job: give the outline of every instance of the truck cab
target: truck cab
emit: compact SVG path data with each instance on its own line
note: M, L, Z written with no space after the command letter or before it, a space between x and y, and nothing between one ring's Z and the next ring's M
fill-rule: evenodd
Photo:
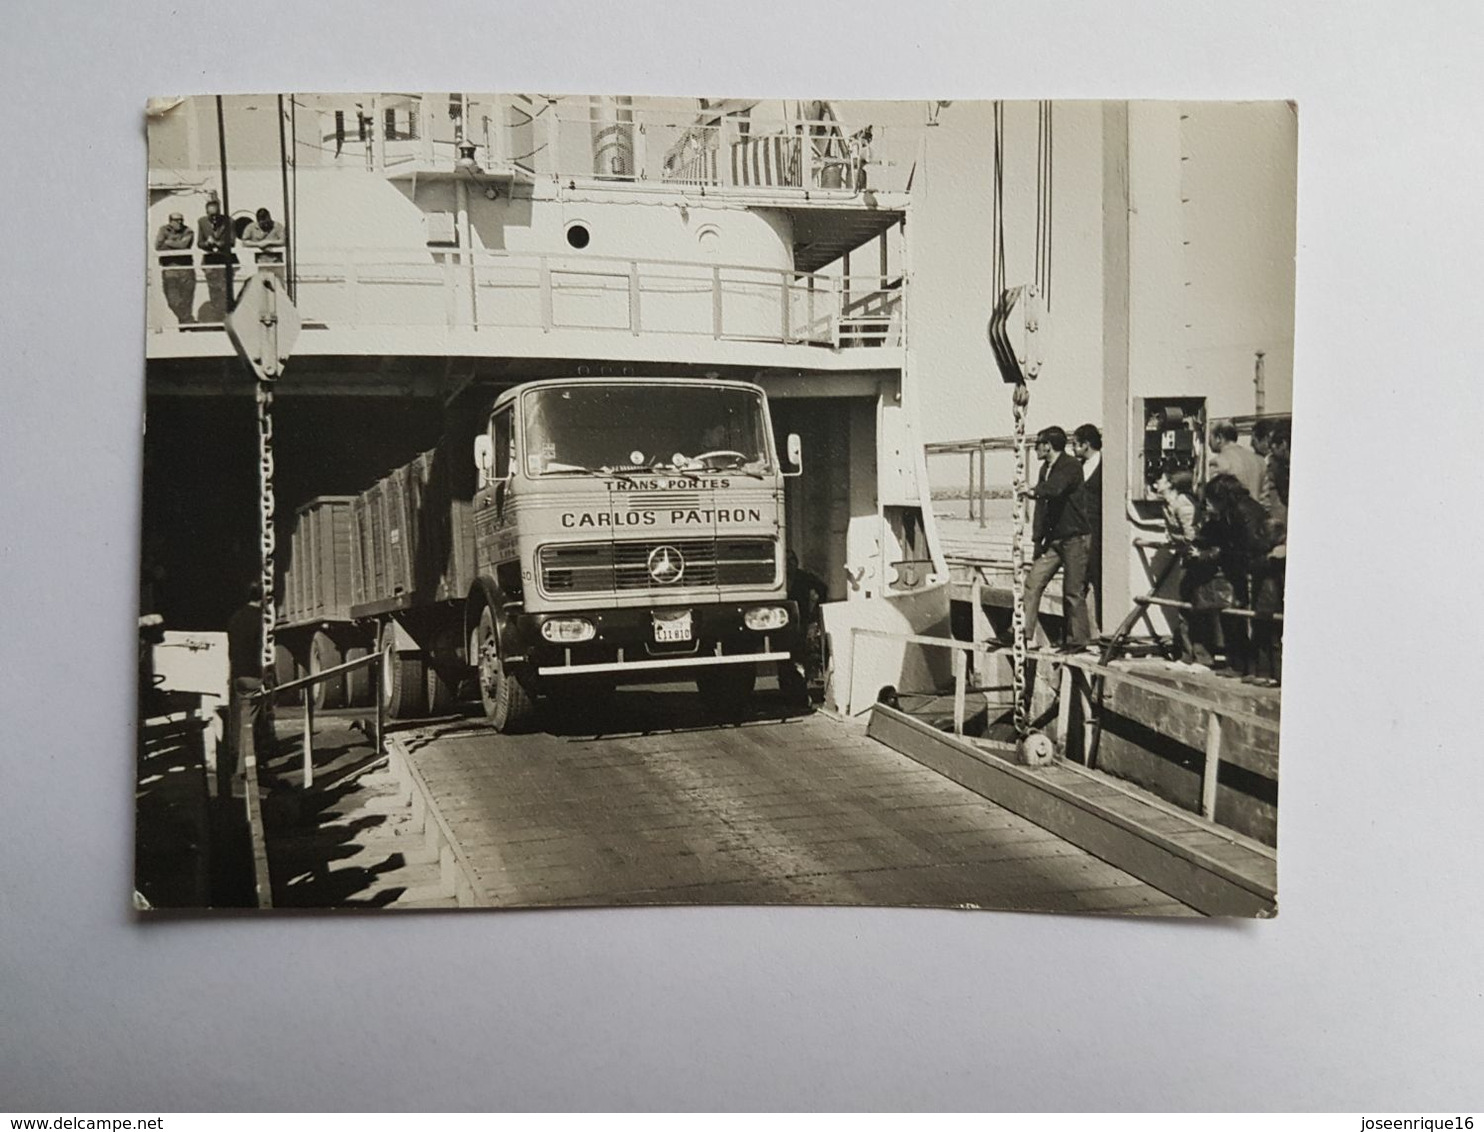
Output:
M801 632L797 607L787 599L783 478L799 466L798 438L789 437L791 471L785 473L774 444L766 397L759 387L743 382L688 378L582 378L539 380L507 390L495 403L473 452L480 479L472 510L476 582L468 606L467 636L486 711L497 727L514 726L539 696L589 698L622 683L693 678L708 707L718 713L732 713L749 697L760 668L777 666L784 690L797 695Z

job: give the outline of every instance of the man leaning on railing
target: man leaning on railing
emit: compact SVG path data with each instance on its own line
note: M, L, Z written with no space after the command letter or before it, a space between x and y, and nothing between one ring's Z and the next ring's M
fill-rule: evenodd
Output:
M159 259L163 289L168 305L181 324L194 321L194 299L196 282L193 258L190 254L178 255L161 255ZM167 224L160 228L155 239L156 252L177 251L188 252L195 240L181 213L171 212Z
M198 247L202 255L202 263L208 289L208 306L201 311L203 322L221 322L229 309L228 296L228 268L235 262L232 253L233 229L229 219L224 215L216 195L212 193L207 199L205 215L198 220Z
M284 247L287 242L286 226L280 221L275 221L267 208L258 208L255 214L255 220L242 232L241 243L256 249L256 263L261 267L266 267L282 278L284 259Z

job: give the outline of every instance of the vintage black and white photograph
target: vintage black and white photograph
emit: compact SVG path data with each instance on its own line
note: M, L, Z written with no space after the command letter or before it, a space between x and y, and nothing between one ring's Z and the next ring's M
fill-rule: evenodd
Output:
M876 905L1181 917L1272 917L1277 911L1278 766L1293 383L1298 107L1284 102L912 101L373 92L159 97L149 102L144 460L139 609L135 904L139 909L427 909L642 905Z

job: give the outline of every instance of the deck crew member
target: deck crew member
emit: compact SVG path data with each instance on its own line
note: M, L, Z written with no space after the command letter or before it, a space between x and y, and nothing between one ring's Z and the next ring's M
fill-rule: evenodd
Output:
M1086 595L1086 575L1091 541L1090 528L1083 510L1083 472L1077 460L1065 451L1068 437L1062 428L1053 425L1037 433L1036 452L1042 463L1036 486L1023 492L1022 497L1036 499L1034 526L1035 558L1027 576L1025 594L1026 642L1034 643L1039 621L1041 597L1056 571L1063 570L1063 606L1066 628L1062 651L1082 651L1091 641Z
M191 255L163 255L159 257L164 295L179 324L194 321L194 298L196 286L194 263ZM194 237L181 212L171 212L167 224L159 228L155 241L156 252L187 251L193 246Z
M242 242L250 246L266 248L284 246L287 238L286 229L282 222L274 221L268 208L260 208L256 211L254 221L245 228L242 235Z
M1101 432L1094 424L1086 423L1074 430L1072 442L1074 455L1082 465L1084 483L1082 495L1083 512L1090 529L1089 563L1087 573L1087 587L1093 601L1091 609L1093 623L1101 626L1102 604L1101 568L1102 534L1102 511Z
M274 220L268 208L258 208L254 220L242 231L241 242L256 249L256 263L261 267L265 267L281 278L283 274L284 253L287 237L286 227L282 222Z
M207 285L208 305L202 312L202 321L220 322L230 308L227 298L228 286L228 266L235 262L231 251L234 237L232 225L222 211L219 201L214 193L206 200L205 213L199 220L197 245L202 254L202 263Z
M828 587L819 576L801 566L797 552L789 550L786 558L787 568L786 576L787 598L797 604L802 629L798 637L799 642L792 663L803 667L802 675L808 680L816 679L822 671L822 630L817 617L818 606L828 598Z

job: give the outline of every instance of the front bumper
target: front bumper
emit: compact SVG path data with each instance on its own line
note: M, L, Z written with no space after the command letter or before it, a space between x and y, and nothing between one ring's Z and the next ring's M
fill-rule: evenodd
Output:
M796 652L802 639L796 603L784 601L752 601L744 603L697 604L686 606L590 610L578 609L517 615L515 625L527 662L538 676L612 675L786 660ZM575 617L588 619L597 631L593 640L573 644L546 642L541 633L542 622ZM687 642L662 643L655 640L654 614L672 612L679 608L692 611L692 639ZM747 629L742 621L746 610L759 606L782 606L788 610L788 624L780 629L764 632Z

